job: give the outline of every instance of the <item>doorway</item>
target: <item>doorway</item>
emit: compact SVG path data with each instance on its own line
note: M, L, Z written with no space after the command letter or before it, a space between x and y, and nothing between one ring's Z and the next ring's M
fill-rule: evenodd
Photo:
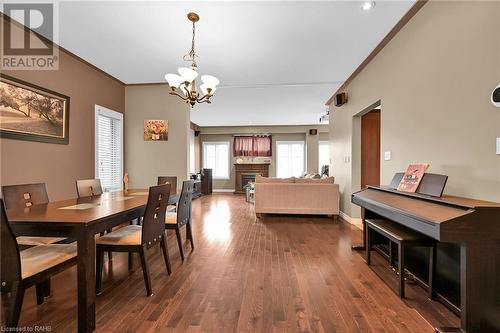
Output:
M361 188L364 188L369 185L380 186L380 139L381 109L373 109L361 117Z

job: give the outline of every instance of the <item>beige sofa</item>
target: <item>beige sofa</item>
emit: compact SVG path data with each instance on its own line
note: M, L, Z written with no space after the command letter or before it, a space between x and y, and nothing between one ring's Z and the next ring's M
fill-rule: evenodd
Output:
M314 214L339 215L339 189L338 184L334 184L334 178L330 177L325 179L281 178L269 178L257 176L255 183L255 210L256 214L268 213L289 214Z

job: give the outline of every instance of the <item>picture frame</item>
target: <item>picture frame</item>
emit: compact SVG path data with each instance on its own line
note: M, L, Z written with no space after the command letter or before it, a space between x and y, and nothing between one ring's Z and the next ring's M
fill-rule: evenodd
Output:
M144 120L144 141L168 141L168 133L169 129L168 120Z
M0 74L0 137L10 139L59 144L69 144L69 121L70 97L56 92L13 77L4 74Z

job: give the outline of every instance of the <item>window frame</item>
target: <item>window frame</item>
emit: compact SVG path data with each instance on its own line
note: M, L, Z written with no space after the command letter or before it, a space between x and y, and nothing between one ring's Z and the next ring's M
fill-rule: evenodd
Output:
M276 141L276 150L275 148L276 154L276 177L280 177L279 174L279 151L278 146L281 144L289 144L287 145L294 144L301 144L303 148L303 157L302 161L303 165L302 172L303 175L306 171L306 162L307 158L306 153L306 141L304 140L282 140L280 141ZM289 176L292 177L297 177L295 176Z
M319 141L318 142L318 174L321 174L321 168L322 166L320 162L320 147L321 145L325 145L329 146L329 141L325 140L321 140ZM327 165L331 164L330 163L330 153L329 151L328 161Z
M231 177L231 143L228 141L205 141L202 143L203 167L203 168L207 168L206 163L206 146L209 145L226 145L228 149L227 159L228 169L228 173L226 177L220 177L216 176L216 173L214 169L212 172L212 178L215 180L229 180Z
M94 176L96 179L100 179L99 174L99 168L98 164L99 160L99 130L98 121L100 115L114 119L119 121L120 124L118 132L120 137L119 142L120 146L119 150L121 162L119 166L119 170L120 178L124 177L123 176L124 170L124 128L123 113L118 112L99 105L95 104L95 116L94 120L95 128L94 139L95 143L94 150L95 155L94 166ZM123 190L123 182L120 182L120 188L111 190L112 191L116 191ZM108 189L103 188L103 191L107 191Z

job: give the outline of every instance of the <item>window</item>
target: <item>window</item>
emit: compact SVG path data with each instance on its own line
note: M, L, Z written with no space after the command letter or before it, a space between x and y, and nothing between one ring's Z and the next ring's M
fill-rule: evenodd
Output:
M304 149L305 145L303 141L277 141L277 177L282 178L295 177L299 177L304 174L305 166L305 156Z
M208 168L212 169L213 177L215 179L229 179L229 152L230 142L203 142L203 162L204 168Z
M323 165L329 165L330 159L329 146L329 142L327 141L320 141L319 144L318 157L319 155L319 165L318 163L319 168L318 173L322 174L321 173L321 169Z
M100 106L96 105L95 110L95 177L101 180L103 191L112 191L122 189L123 167L123 115L119 113Z

